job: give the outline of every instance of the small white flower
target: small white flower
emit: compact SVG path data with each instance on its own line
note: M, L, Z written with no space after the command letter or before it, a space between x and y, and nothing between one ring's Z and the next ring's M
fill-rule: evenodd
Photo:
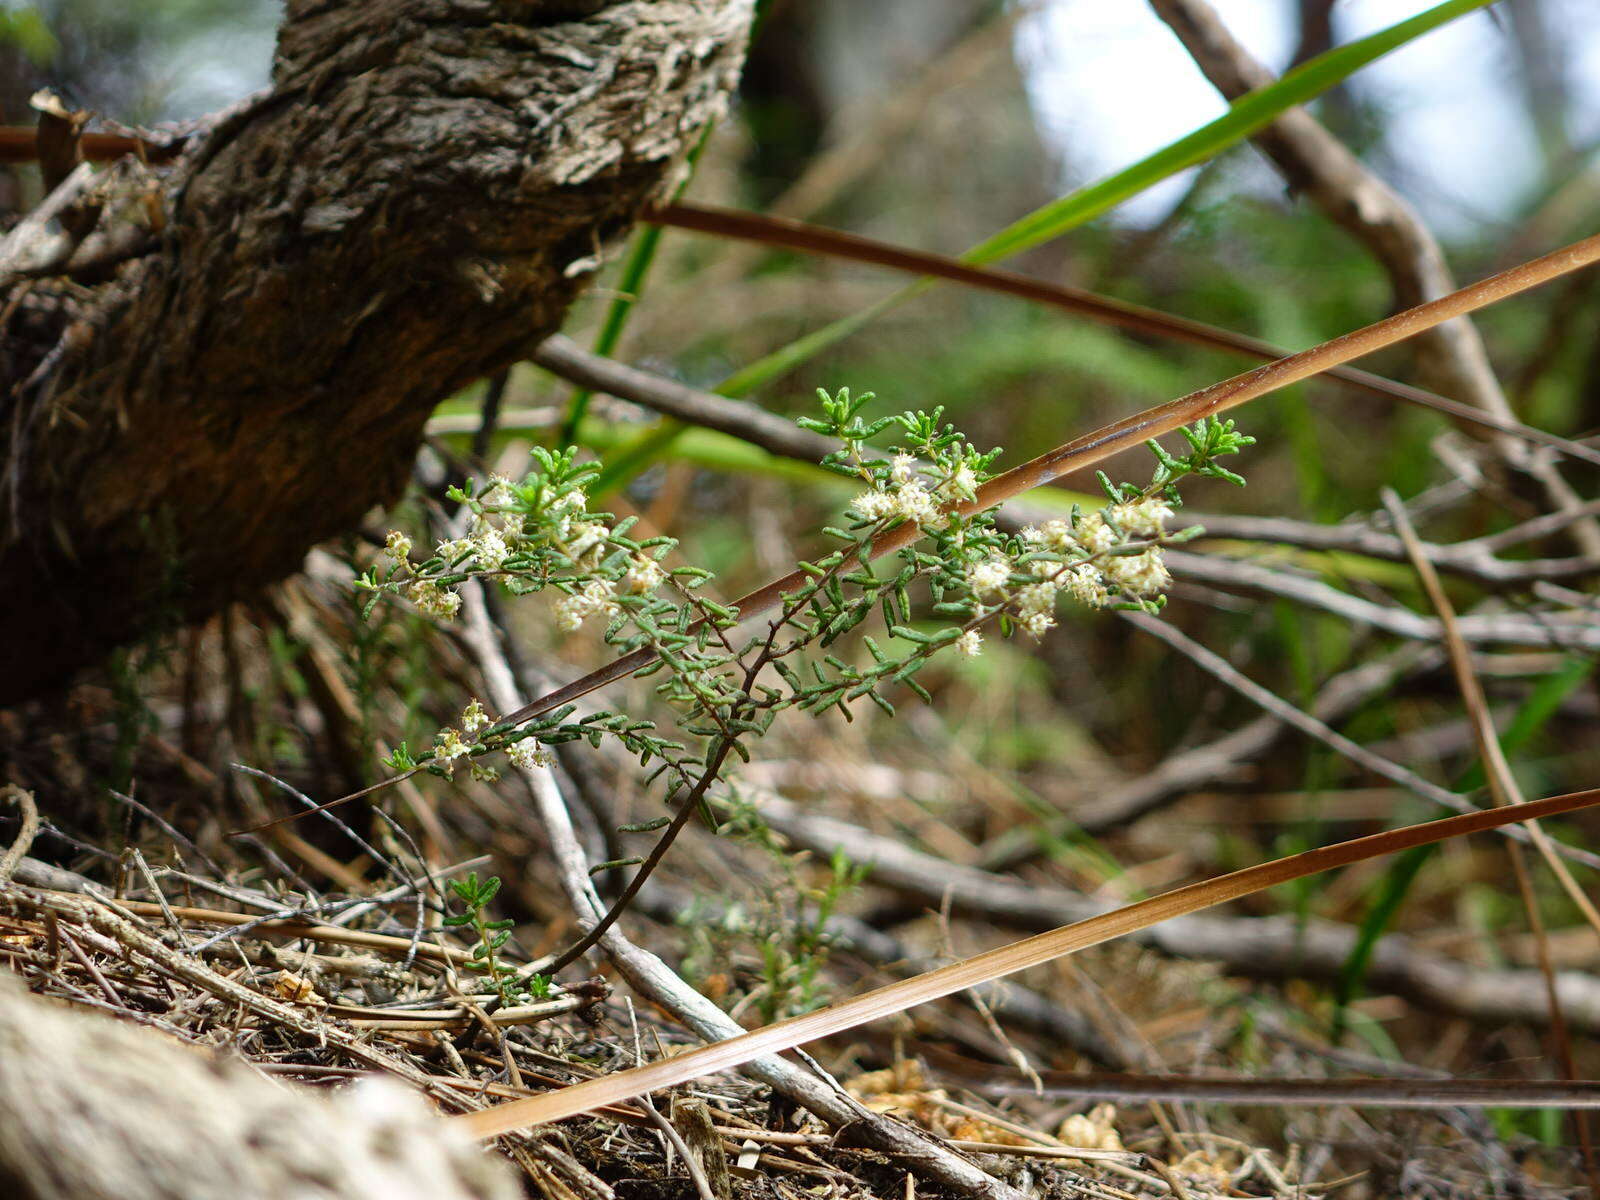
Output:
M1099 570L1090 564L1080 564L1064 574L1059 578L1065 589L1075 600L1090 607L1102 607L1109 602L1109 593Z
M485 570L492 571L499 570L510 553L510 547L503 533L496 528L488 527L479 532L470 542L478 564Z
M939 495L949 502L974 500L978 482L976 474L970 466L962 462L954 470L949 477L939 488Z
M444 768L447 775L453 775L454 767L454 760L470 753L471 746L463 740L458 732L450 727L440 731L436 737L434 763Z
M1082 517L1077 524L1075 535L1077 542L1086 550L1093 554L1102 553L1117 544L1119 540L1115 532L1107 523L1101 514L1093 513Z
M610 580L596 579L589 582L584 586L583 595L591 607L591 611L611 615L618 611L618 605L614 602L615 586Z
M935 498L922 484L913 482L902 487L893 495L894 507L899 515L923 528L940 528L948 520L940 510Z
M1068 520L1058 518L1047 521L1040 530L1040 539L1045 546L1053 552L1065 554L1079 547L1079 536Z
M981 600L1002 592L1008 583L1011 571L1010 563L1006 559L999 557L992 557L982 562L967 567L966 580L969 590Z
M895 484L902 485L909 483L914 479L917 471L917 464L913 456L905 453L899 453L892 460L890 470L890 477Z
M453 539L439 542L434 553L448 562L452 564L472 551L473 545L469 539Z
M545 749L532 737L514 743L506 749L506 757L517 768L526 771L553 765L554 759L550 752Z
M1128 592L1137 596L1146 596L1162 592L1172 580L1159 547L1152 547L1141 554L1108 559L1104 567L1105 574Z
M627 594L638 595L651 592L665 581L666 573L654 559L637 555L631 562L623 580L623 589Z
M1042 581L1025 586L1018 591L1017 600L1020 612L1024 617L1036 614L1053 614L1056 602L1057 586L1053 581Z
M875 522L897 513L897 507L894 498L891 494L879 491L868 491L855 498L850 506L866 520Z
M1135 502L1116 505L1112 511L1113 519L1130 537L1143 538L1158 538L1165 532L1164 523L1174 515L1174 511L1168 503L1156 496L1146 496Z
M463 710L461 721L463 731L470 736L475 734L488 724L488 718L480 702L476 698Z
M408 599L425 615L445 620L453 619L462 603L460 594L442 587L433 580L414 580L408 587L406 593Z
M412 540L399 530L393 530L388 533L385 544L384 554L398 567L409 567L409 555L412 548Z
M497 474L490 477L490 486L478 498L481 505L487 508L503 508L513 504L514 497L509 479Z
M604 524L597 522L583 522L572 525L571 539L562 549L573 561L578 561L589 551L603 542L609 532Z
M1031 611L1020 616L1017 622L1020 628L1029 635L1035 638L1041 637L1047 630L1053 627L1057 623L1049 612Z
M577 631L588 617L598 613L610 616L620 610L615 600L615 587L609 580L590 580L579 593L562 596L554 605L557 628L564 632Z
M556 628L561 632L570 633L579 629L588 613L587 603L581 595L565 595L556 601L554 607Z
M954 644L958 652L965 656L972 657L979 656L982 639L979 633L976 629L964 631Z

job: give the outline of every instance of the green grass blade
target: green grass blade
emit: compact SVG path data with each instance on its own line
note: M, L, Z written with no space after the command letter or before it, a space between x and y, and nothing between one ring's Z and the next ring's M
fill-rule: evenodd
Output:
M967 251L962 258L974 264L986 264L1036 246L1095 218L1129 198L1184 169L1229 148L1264 127L1288 109L1304 103L1342 82L1357 70L1447 22L1486 6L1492 0L1449 0L1421 14L1307 61L1274 83L1238 99L1223 116L1123 170L1041 207ZM935 282L925 279L898 291L859 314L839 320L748 365L717 390L738 397L782 375L861 328L866 322L906 301ZM732 384L741 390L723 391Z
M1356 941L1341 968L1335 991L1335 1008L1330 1039L1333 1045L1339 1044L1348 1025L1349 1005L1360 995L1377 941L1388 929L1421 870L1438 849L1437 844L1415 848L1402 854L1389 866L1380 882L1378 893L1363 920Z
M646 224L635 236L617 286L619 294L612 300L594 344L596 354L610 355L618 342L656 253L663 227ZM572 445L577 441L580 427L593 394L589 388L579 388L573 392L560 433L560 445Z
M1364 66L1452 20L1486 6L1492 0L1448 0L1416 16L1310 59L1268 86L1239 97L1225 115L1121 171L1036 210L968 251L962 258L975 264L992 262L1036 246L1111 209L1123 201L1178 172L1211 157L1255 133L1291 107L1301 105L1333 87Z
M1509 723L1500 738L1501 746L1508 758L1522 749L1555 715L1562 703L1590 678L1595 669L1595 661L1585 658L1573 658L1561 669L1541 679ZM1487 780L1480 762L1472 766L1463 776L1457 790L1468 791L1484 786Z
M635 235L617 285L618 293L611 303L594 344L594 353L609 357L617 345L655 259L664 227L646 224ZM567 447L576 443L580 426L593 393L588 389L579 388L573 393L560 436L560 444ZM709 138L713 126L708 125L688 155L686 172L671 196L675 200L682 196L688 185Z
M841 318L767 355L725 379L715 390L720 394L735 398L743 398L760 386L793 370L836 343L850 336L873 320L933 286L937 280L921 279L859 311Z

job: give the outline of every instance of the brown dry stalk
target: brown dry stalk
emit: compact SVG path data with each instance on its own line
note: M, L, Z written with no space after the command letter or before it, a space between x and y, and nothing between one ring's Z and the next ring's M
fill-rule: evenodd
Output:
M939 1079L990 1096L1041 1096L1051 1099L1117 1099L1125 1103L1145 1101L1189 1101L1238 1105L1331 1107L1341 1105L1415 1109L1516 1107L1600 1110L1600 1080L1553 1080L1349 1077L1334 1079L1312 1078L1270 1078L1220 1075L1080 1074L1044 1071L1040 1090L1021 1073L986 1065L979 1069L940 1072Z
M1517 821L1552 817L1600 804L1600 788L1409 826L1285 857L1181 888L1114 911L982 953L828 1007L666 1059L555 1091L459 1117L473 1136L486 1138L568 1117L743 1064L756 1057L775 1054L1139 930L1157 923L1321 872L1383 855L1495 828Z
M1214 414L1224 412L1279 389L1407 339L1447 321L1518 294L1600 260L1600 235L1595 235L1345 335L1146 410L1075 439L991 479L979 489L975 500L959 509L963 514L985 510L1071 473L1099 464L1112 456ZM644 647L499 719L516 724L572 701L634 673L655 659L654 651ZM734 606L747 619L769 610L812 578L798 570L740 598ZM866 558L877 558L914 542L922 535L917 525L906 523L877 538L866 551Z
M132 153L152 163L167 161L181 153L187 143L186 137L163 142L147 141L132 136L88 131L80 135L77 148L83 159L89 161L110 161ZM29 126L0 127L0 163L19 163L36 161L39 157L37 128Z
M452 965L463 965L475 957L470 952L425 941L318 923L308 919L292 917L263 917L209 909L178 906L164 906L153 902L122 900L118 902L123 909L140 916L171 916L184 921L225 926L251 926L250 937L261 938L306 939L319 942L364 948L403 956L408 954L424 959Z
M1471 724L1479 755L1496 804L1514 809L1526 802L1502 748L1482 686L1477 677L1453 607L1396 492L1385 487L1382 497L1427 595L1439 617L1450 660ZM1550 1012L1550 1031L1555 1058L1566 1081L1578 1077L1567 1021L1560 1002L1546 931L1522 847L1512 842L1507 848L1519 893L1536 945ZM1595 930L1600 931L1600 916L1551 846L1551 840L1536 821L1528 821L1525 828L1561 884ZM1593 1188L1600 1193L1600 1172L1587 1113L1574 1110L1570 1116Z
M1525 798L1501 746L1485 694L1473 668L1472 659L1452 605L1435 568L1428 557L1397 494L1386 488L1382 498L1425 592L1440 619L1442 635L1494 801L1501 806L1525 803ZM1600 935L1600 915L1538 823L1530 821L1526 826L1530 840L1590 927ZM1530 919L1537 920L1537 914L1530 912Z
M675 202L645 210L644 218L659 225L876 265L1012 296L1066 311L1130 332L1272 361L1290 353L1268 342L1216 326L1081 289L1039 280L1016 272L972 265L956 258L919 251L798 221L755 213ZM1352 367L1333 366L1321 374L1371 394L1437 411L1462 424L1509 434L1559 451L1574 458L1600 466L1600 451L1457 400Z

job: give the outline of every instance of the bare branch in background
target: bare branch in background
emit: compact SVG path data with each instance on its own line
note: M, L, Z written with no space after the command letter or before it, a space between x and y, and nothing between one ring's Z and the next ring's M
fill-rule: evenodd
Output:
M1295 191L1302 192L1367 248L1388 272L1398 303L1406 308L1451 292L1456 286L1440 245L1411 206L1303 109L1290 110L1253 137ZM1435 389L1508 421L1515 418L1474 325L1464 317L1441 324L1416 340L1420 364ZM1274 81L1274 77L1239 44L1205 0L1149 0L1153 9L1173 30L1210 81L1229 101ZM1535 476L1557 509L1573 508L1580 500L1550 462L1502 438L1497 440L1508 461ZM1573 527L1573 534L1586 556L1600 556L1600 526L1587 522Z
M1102 793L1061 816L1042 820L1036 828L1011 830L993 839L983 849L978 865L990 871L1009 870L1038 857L1048 841L1079 831L1094 837L1131 823L1204 784L1224 779L1261 757L1292 726L1275 707L1241 728L1207 743L1171 755L1140 777L1104 789ZM1410 648L1341 673L1322 686L1308 716L1324 727L1392 688L1405 674L1433 669L1443 657L1434 649Z

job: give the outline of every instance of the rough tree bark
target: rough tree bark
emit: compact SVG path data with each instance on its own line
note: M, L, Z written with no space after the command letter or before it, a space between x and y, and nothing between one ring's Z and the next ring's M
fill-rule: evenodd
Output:
M753 0L381 0L355 5L289 0L269 92L219 120L162 182L163 230L109 281L90 287L70 278L0 281L0 625L7 637L0 705L50 688L112 647L160 626L196 619L297 568L306 550L400 493L429 411L442 396L515 360L529 343L554 330L603 251L662 189L699 131L722 111L742 63Z

